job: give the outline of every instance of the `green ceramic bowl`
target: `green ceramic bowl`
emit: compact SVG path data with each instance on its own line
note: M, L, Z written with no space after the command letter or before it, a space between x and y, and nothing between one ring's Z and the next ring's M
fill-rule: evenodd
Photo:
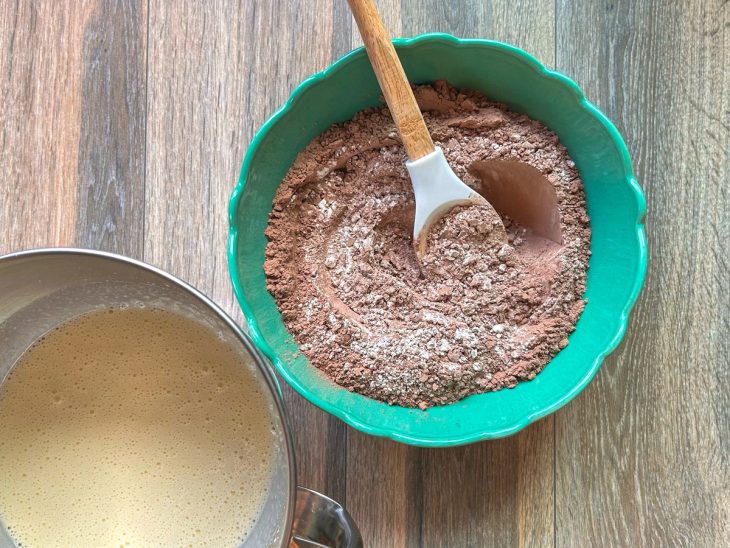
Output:
M582 391L596 373L604 357L617 346L626 329L629 312L638 295L646 272L646 245L644 227L645 199L634 177L625 143L614 126L595 106L588 102L576 84L561 74L547 69L529 54L510 45L486 40L458 39L443 33L393 41L411 82L422 83L445 79L457 87L481 90L485 95L546 124L568 149L583 178L593 233L586 294L588 303L568 344L533 381L519 383L517 388L471 396L459 402L423 411L388 405L343 389L324 378L297 350L266 287L262 266L266 242L264 232L274 193L298 152L333 123L349 120L359 110L379 104L380 90L363 48L351 52L324 71L310 77L295 90L288 102L261 127L247 151L239 180L230 200L229 267L234 289L247 320L250 335L285 380L306 399L363 432L421 446L451 446L511 435L564 405Z

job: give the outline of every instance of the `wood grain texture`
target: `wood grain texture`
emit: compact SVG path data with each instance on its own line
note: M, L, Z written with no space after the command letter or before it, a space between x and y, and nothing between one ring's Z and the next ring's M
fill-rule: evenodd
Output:
M402 31L401 8L402 0L374 0L386 29L392 37L396 37L405 36ZM356 25L351 25L352 39L352 49L363 45L362 39ZM336 3L339 0L331 0ZM348 18L353 17L348 14Z
M430 547L453 546L484 547L523 546L553 546L553 427L548 421L547 426L536 425L511 438L444 450L426 450L422 456L423 482L422 545Z
M603 366L597 378L578 399L557 416L557 542L559 546L592 545L631 546L730 546L729 420L728 379L730 284L728 277L729 231L728 166L730 115L728 68L730 61L730 10L727 2L710 0L702 2L559 2L557 67L575 78L589 97L612 118L626 139L648 202L649 268L644 292L632 317L626 342Z
M368 547L505 546L730 546L730 282L728 275L730 220L730 4L717 0L588 0L582 3L565 0L377 0L387 28L394 37L434 31L511 41L577 80L588 96L615 121L627 142L648 201L649 267L646 289L632 317L628 338L582 395L563 410L509 439L446 450L421 450L354 432L283 387L295 434L300 482L344 502L359 524ZM0 2L0 252L47 245L89 245L141 257L195 284L241 321L229 282L226 263L227 203L247 145L258 127L283 103L298 82L361 43L345 0L179 0L19 1Z
M0 2L0 186L0 223L2 230L0 249L2 253L26 248L73 244L75 236L76 183L80 129L82 74L82 51L85 23L94 7L69 0L65 2Z
M82 53L81 123L78 155L76 245L120 253L139 259L143 258L145 203L144 177L145 171L146 92L146 43L147 3L142 0L103 1L95 6L85 26Z
M420 546L421 510L419 481L419 453L416 449L381 438L375 438L348 428L347 493L346 506L359 526L366 547Z

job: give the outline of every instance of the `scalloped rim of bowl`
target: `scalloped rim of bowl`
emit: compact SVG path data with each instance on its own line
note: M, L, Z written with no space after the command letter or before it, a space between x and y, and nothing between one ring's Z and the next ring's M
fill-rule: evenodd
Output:
M251 338L274 365L279 373L301 396L355 428L366 433L417 446L432 447L454 446L509 436L562 407L578 395L594 377L606 356L618 346L626 331L629 314L640 293L646 273L647 258L646 235L643 222L646 212L646 204L643 192L634 175L627 147L615 126L595 105L588 101L577 84L567 76L547 68L533 56L517 47L501 42L483 39L461 39L445 33L427 33L411 38L397 38L392 41L399 48L412 48L430 40L444 42L458 46L487 45L519 58L544 77L558 81L571 90L576 98L578 105L605 126L622 160L624 179L635 199L638 213L635 225L636 242L639 253L639 267L636 273L631 292L613 329L614 334L609 343L597 354L586 375L561 398L536 412L519 417L508 426L497 430L481 430L455 437L424 438L406 435L363 422L331 403L314 396L291 375L287 367L266 341L258 327L239 280L236 256L238 230L236 219L240 199L252 160L270 130L305 93L365 53L363 47L351 51L320 72L313 74L296 87L287 101L257 131L246 152L239 179L231 195L228 212L229 222L228 253L229 273L235 294L244 314Z

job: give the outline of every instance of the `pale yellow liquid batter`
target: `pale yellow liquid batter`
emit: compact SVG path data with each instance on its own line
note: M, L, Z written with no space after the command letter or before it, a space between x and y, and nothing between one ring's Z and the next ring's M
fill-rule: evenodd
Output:
M247 535L259 514L270 484L274 437L269 405L246 363L211 330L184 317L163 310L132 309L96 312L74 319L47 334L22 355L0 388L0 519L18 544L30 548L64 547L235 546Z

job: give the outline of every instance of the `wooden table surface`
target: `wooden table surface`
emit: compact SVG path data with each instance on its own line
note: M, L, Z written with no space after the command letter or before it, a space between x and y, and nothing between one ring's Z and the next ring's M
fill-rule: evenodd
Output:
M623 133L648 202L649 267L644 291L632 315L627 337L586 390L568 406L511 438L447 450L422 450L363 435L317 409L286 389L286 400L295 429L300 483L343 501L360 526L367 546L730 546L730 281L728 277L730 184L730 2L719 0L380 0L387 26L395 37L435 31L509 41L573 78ZM195 285L241 320L231 289L226 265L227 203L247 145L255 131L303 79L361 43L344 0L142 0L136 1L0 0L0 252L63 245L111 250L153 263Z

